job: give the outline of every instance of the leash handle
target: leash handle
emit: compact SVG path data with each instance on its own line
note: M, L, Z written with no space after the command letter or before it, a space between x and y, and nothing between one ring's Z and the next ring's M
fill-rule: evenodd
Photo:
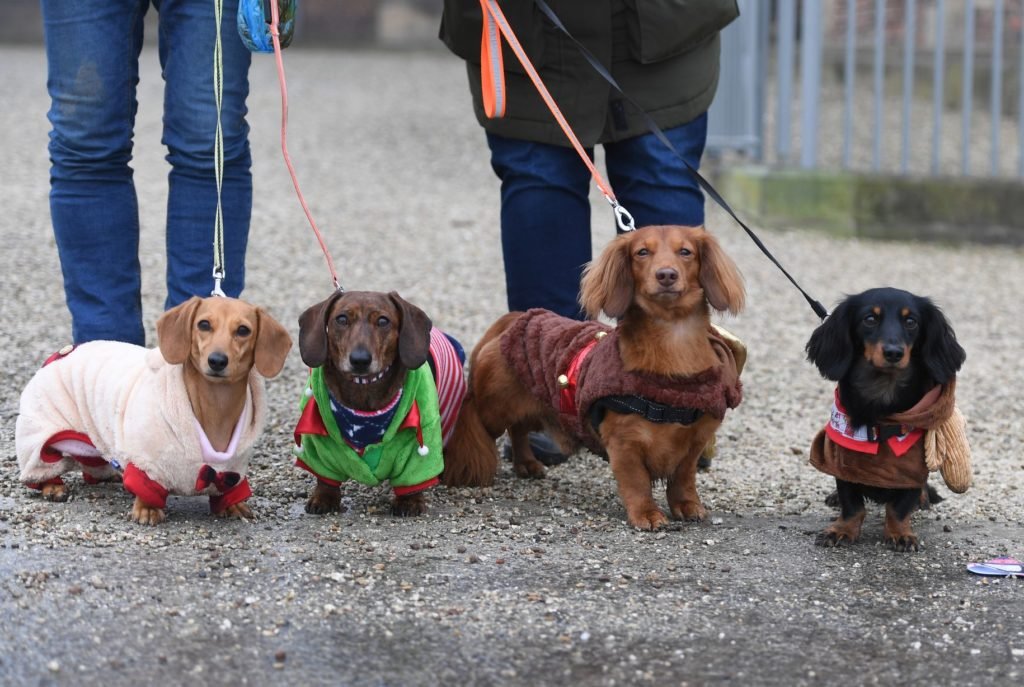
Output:
M577 48L594 69L631 105L641 114L648 128L682 163L697 183L721 208L727 212L746 233L767 258L774 264L803 296L813 311L823 320L828 316L828 312L823 305L808 294L779 262L749 226L740 219L736 213L709 181L681 155L649 114L624 92L612 75L586 47L570 33L544 0L534 0L536 5L547 17Z
M505 102L504 73L500 37L504 37L558 124L590 172L596 184L615 211L618 224L625 232L632 229L632 218L618 202L610 186L598 171L591 158L578 139L529 59L496 0L479 0L483 16L484 25L481 47L481 72L484 89L484 105L488 118L498 118L504 116ZM628 223L623 220L624 216L629 217Z

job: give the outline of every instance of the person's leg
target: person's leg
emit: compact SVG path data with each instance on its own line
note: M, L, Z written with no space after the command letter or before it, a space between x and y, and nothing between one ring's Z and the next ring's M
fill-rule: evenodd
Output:
M661 224L696 226L704 223L704 196L696 182L680 160L651 133L605 145L606 161L610 182L620 203L633 215L636 227ZM707 136L707 115L705 114L690 122L664 131L669 140L693 167L699 168Z
M214 236L217 193L214 160L214 148L217 114L213 78L215 30L214 3L207 0L160 0L155 2L160 14L160 59L165 79L164 124L163 143L167 146L170 165L166 238L167 244L167 299L164 306L169 309L194 295L208 296L213 288ZM223 60L223 94L221 116L224 145L224 164L222 190L222 211L224 227L225 279L221 286L228 296L238 296L244 287L245 261L252 202L251 158L248 137L249 128L245 118L251 55L239 38L236 26L237 0L224 0L221 31Z
M142 21L149 0L42 0L48 70L47 86L50 96L51 217L63 276L66 302L72 318L72 335L76 344L101 338L144 344L140 289L138 207L131 166L133 131L137 107L138 57L142 43Z
M578 296L582 269L591 258L591 238L588 171L572 148L519 140L488 134L492 167L501 181L501 232L509 311L517 311L537 307L548 309L568 317L581 318Z

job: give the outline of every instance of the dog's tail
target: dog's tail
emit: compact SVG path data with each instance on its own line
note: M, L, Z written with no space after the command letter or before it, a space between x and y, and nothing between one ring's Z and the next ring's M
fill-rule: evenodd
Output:
M444 449L444 470L441 478L444 485L453 487L470 486L492 486L496 475L498 466L498 457L495 440L486 429L476 405L473 392L469 391L465 397L451 437Z

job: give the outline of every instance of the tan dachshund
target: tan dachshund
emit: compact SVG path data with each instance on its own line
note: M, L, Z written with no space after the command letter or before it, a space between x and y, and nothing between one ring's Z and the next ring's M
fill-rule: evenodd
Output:
M163 314L157 322L158 350L118 342L96 341L64 349L39 370L23 391L16 429L16 446L22 481L52 501L65 501L70 494L60 476L71 469L81 469L87 483L123 476L125 487L136 496L130 517L135 522L154 525L164 521L167 494L210 495L212 511L218 516L251 517L251 512L245 501L251 493L245 476L252 448L262 431L266 413L262 378L279 374L292 344L287 331L262 308L227 297L193 298Z

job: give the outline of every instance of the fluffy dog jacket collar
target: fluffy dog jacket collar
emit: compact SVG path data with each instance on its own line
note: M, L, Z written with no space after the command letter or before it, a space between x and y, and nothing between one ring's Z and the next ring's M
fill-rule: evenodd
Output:
M387 480L397 493L411 493L435 485L443 468L441 423L435 383L429 366L425 364L407 373L398 407L381 440L364 448L362 455L346 442L330 409L330 395L324 380L322 368L314 368L310 374L309 386L313 396L304 396L301 403L302 413L295 431L298 457L296 465L311 472L328 483L337 484L351 479L372 487Z
M964 421L955 404L955 379L948 384L934 388L909 410L883 419L876 427L855 427L850 425L840 402L837 390L829 422L816 436L811 446L810 461L816 469L845 481L883 488L920 488L925 486L929 471L940 470L949 488L959 493L967 490L970 480L970 453L964 429ZM885 428L898 428L886 433Z
M246 403L240 418L234 453L211 460L205 455L184 382L182 365L168 365L158 350L113 341L93 341L76 347L72 353L53 359L33 376L22 393L16 428L16 448L22 481L30 485L50 483L69 470L82 468L91 479L113 477L115 465L125 471L125 487L153 507L162 507L167 494L189 495L209 494L214 510L225 505L215 498L224 495L226 488L234 487L232 499L249 490L245 477L254 444L264 428L266 410L263 378L254 370L250 373ZM92 445L96 451L82 455L65 455L52 446L63 439ZM216 472L233 473L232 479L209 479L208 470L215 461Z
M742 401L742 389L733 352L721 337L709 329L708 338L722 364L695 375L686 377L627 372L623 369L616 328L594 321L575 321L542 309L533 309L521 314L502 335L500 343L502 354L519 379L533 395L559 411L558 416L562 428L600 456L605 454L594 425L600 425L599 413L590 412L605 398L627 396L677 409L694 410L722 420L727 409L735 408ZM585 356L577 354L587 346L592 347Z

